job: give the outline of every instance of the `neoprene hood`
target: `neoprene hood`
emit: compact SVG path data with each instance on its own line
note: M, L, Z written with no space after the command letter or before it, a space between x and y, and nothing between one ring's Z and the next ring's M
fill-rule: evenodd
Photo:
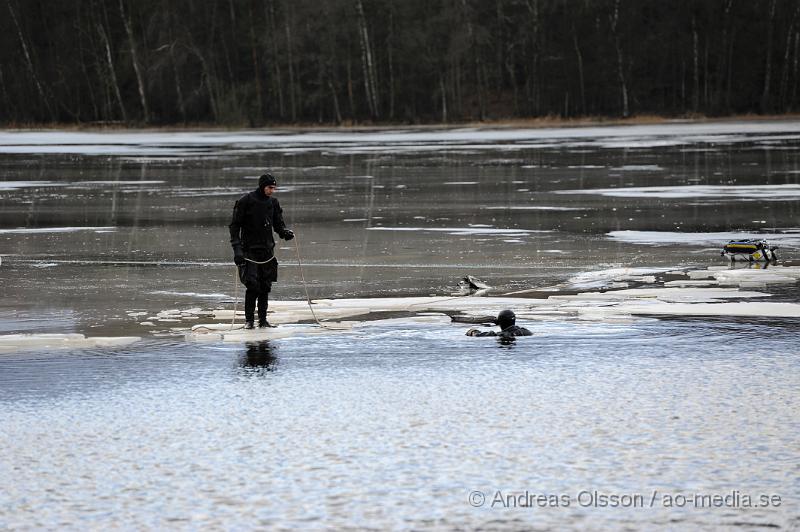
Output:
M260 176L258 184L259 190L263 190L264 187L269 186L277 186L277 182L274 176L268 173L267 173Z

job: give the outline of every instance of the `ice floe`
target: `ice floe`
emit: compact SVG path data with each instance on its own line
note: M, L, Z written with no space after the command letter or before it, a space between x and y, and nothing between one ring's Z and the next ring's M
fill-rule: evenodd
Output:
M776 245L795 247L800 246L800 229L783 229L782 232L761 233L755 232L686 232L622 230L609 232L605 235L613 240L634 244L660 245L679 244L702 246L712 246L721 248L726 243L731 240L750 239L766 239L771 245Z
M653 274L667 271L672 268L621 267L616 267L595 271L583 272L568 279L567 285L576 288L599 288L605 286L610 282L614 282L635 281L649 283L654 283L656 279Z
M735 199L750 201L755 200L782 201L800 198L800 184L776 184L774 185L693 185L607 188L567 190L554 191L558 194L579 194L600 195L610 197L643 198L712 198Z
M549 230L509 229L493 228L489 227L443 228L411 227L387 227L382 226L378 227L370 227L366 230L379 231L395 231L418 232L442 232L457 236L476 235L520 235L534 233L540 233L553 232Z
M489 319L502 309L513 308L521 325L528 321L587 321L613 323L628 322L638 316L662 315L679 316L780 317L794 318L800 316L800 305L796 303L749 301L767 296L763 293L726 288L663 288L650 290L635 289L553 296L545 300L501 297L485 298L464 297L452 298L383 298L352 300L323 300L314 302L315 313L327 316L324 327L312 323L298 324L297 321L309 321L313 319L303 302L275 301L270 308L275 307L270 319L277 328L242 330L241 321L233 325L229 322L202 323L189 328L172 328L173 332L197 340L245 341L317 334L336 334L351 331L365 331L389 324L402 327L425 322L446 323L457 315L462 320L472 317ZM418 314L388 320L375 318L385 312L414 312ZM435 319L419 315L432 312L442 313ZM466 326L462 323L454 323L456 327Z
M632 303L628 302L620 305L613 310L617 313L636 315L694 316L762 317L800 318L800 305L793 303L771 302L737 302L715 303L666 303L659 301L643 303Z
M588 208L569 207L557 206L540 206L518 205L511 205L507 206L490 206L482 207L482 209L489 210L516 210L549 211L581 211L588 210Z
M661 166L655 165L623 165L623 166L611 168L611 170L626 171L660 171L665 169Z
M246 330L240 326L232 327L228 324L203 324L194 326L191 330L186 333L186 338L195 341L214 341L221 340L225 342L245 342L286 338L299 336L335 334L351 330L353 324L340 322L334 327L325 327L309 324L288 324L278 327L262 328Z
M204 312L216 321L183 328L170 328L175 333L190 336L209 335L229 341L241 341L258 337L277 338L307 334L330 334L346 331L359 331L388 324L400 326L433 320L437 323L488 320L502 309L513 308L520 322L546 320L620 323L648 316L665 316L771 317L800 318L800 303L778 302L763 301L772 295L754 289L777 283L796 283L800 277L800 267L777 266L768 270L758 269L677 271L664 269L626 268L610 269L595 273L597 278L608 281L604 288L622 287L627 284L614 279L626 278L645 287L586 291L577 293L551 293L548 298L458 296L454 297L411 297L314 300L313 315L305 301L271 301L269 319L278 328L252 331L241 330L242 316L239 311L235 318L232 309L218 309ZM687 277L683 285L654 276L642 275L648 272ZM386 313L403 314L387 322ZM315 316L324 323L323 327L312 325Z
M14 334L0 335L0 353L9 353L30 350L71 349L78 349L104 347L116 347L125 346L141 340L141 337L128 336L120 337L87 337L82 334L72 333L63 334L53 333L41 333L37 334Z
M164 184L166 182L162 180L117 180L119 181L111 180L96 180L92 181L82 181L67 183L65 184L74 188L92 187L105 186L113 186L146 185Z
M317 150L345 153L440 152L486 150L513 150L550 147L575 148L589 147L622 148L649 148L663 146L717 144L799 139L800 135L800 121L748 121L744 122L675 122L647 125L539 128L453 128L447 129L369 130L289 131L285 130L213 131L105 131L101 132L14 130L0 131L0 153L68 153L94 155L178 156L188 154L195 156L213 156L234 150L243 153L295 153Z
M0 229L0 234L17 234L40 233L66 233L84 231L107 232L112 232L117 229L114 227L43 227L41 228L24 228L4 229Z
M170 291L160 290L148 292L151 294L160 295L170 295L184 297L189 297L207 299L229 299L232 297L226 294L220 293L208 293L186 292Z
M258 340L333 334L370 334L382 331L387 327L417 327L421 322L467 329L469 323L489 322L501 309L514 309L522 326L527 322L625 324L661 316L687 317L706 316L738 318L800 318L800 303L768 300L773 297L766 289L781 285L795 285L800 279L800 266L771 265L767 268L715 266L706 269L642 268L615 267L576 275L556 289L540 289L538 294L489 297L461 296L397 297L313 300L311 308L306 300L271 301L269 319L275 328L244 330L241 306L234 312L232 301L213 308L198 306L149 311L139 308L126 311L132 325L141 333L155 337L180 336L195 341L244 342ZM141 336L87 337L81 334L45 334L0 334L0 352L6 353L34 349L74 349L124 346L139 340ZM195 292L177 292L177 294L195 296Z
M57 187L65 186L68 184L51 181L0 181L0 191L7 190L15 190L25 188Z

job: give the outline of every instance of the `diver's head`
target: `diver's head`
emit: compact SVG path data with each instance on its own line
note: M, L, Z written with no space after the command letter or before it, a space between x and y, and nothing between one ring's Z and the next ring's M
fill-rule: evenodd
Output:
M260 176L258 186L260 191L261 191L267 196L271 196L277 186L276 180L271 174L267 173Z
M502 310L498 315L496 320L497 324L502 328L500 329L505 329L514 325L516 317L514 312L510 310Z

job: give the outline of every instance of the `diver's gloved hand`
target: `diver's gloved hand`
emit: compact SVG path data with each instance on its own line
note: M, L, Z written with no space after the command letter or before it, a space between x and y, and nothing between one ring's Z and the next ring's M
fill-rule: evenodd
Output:
M466 333L467 336L475 336L480 332L478 329L472 328L473 329L469 329Z
M289 241L293 239L294 239L295 236L293 231L288 229L285 229L279 236L285 240Z
M245 259L241 246L234 246L234 263L238 266L242 265L245 263Z

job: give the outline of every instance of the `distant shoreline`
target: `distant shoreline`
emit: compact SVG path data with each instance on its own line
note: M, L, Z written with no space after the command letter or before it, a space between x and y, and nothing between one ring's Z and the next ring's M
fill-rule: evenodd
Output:
M697 116L675 116L641 115L626 118L612 117L595 117L565 118L553 117L496 119L492 120L418 124L395 123L319 124L287 124L277 123L260 126L236 125L224 125L208 123L145 125L147 124L96 123L8 124L0 125L0 130L11 131L57 131L222 131L247 130L251 131L272 130L307 131L321 131L394 130L398 129L441 130L457 128L520 128L525 129L641 125L652 125L672 123L708 123L782 121L800 120L800 112L789 114L769 115L747 114L715 117Z

